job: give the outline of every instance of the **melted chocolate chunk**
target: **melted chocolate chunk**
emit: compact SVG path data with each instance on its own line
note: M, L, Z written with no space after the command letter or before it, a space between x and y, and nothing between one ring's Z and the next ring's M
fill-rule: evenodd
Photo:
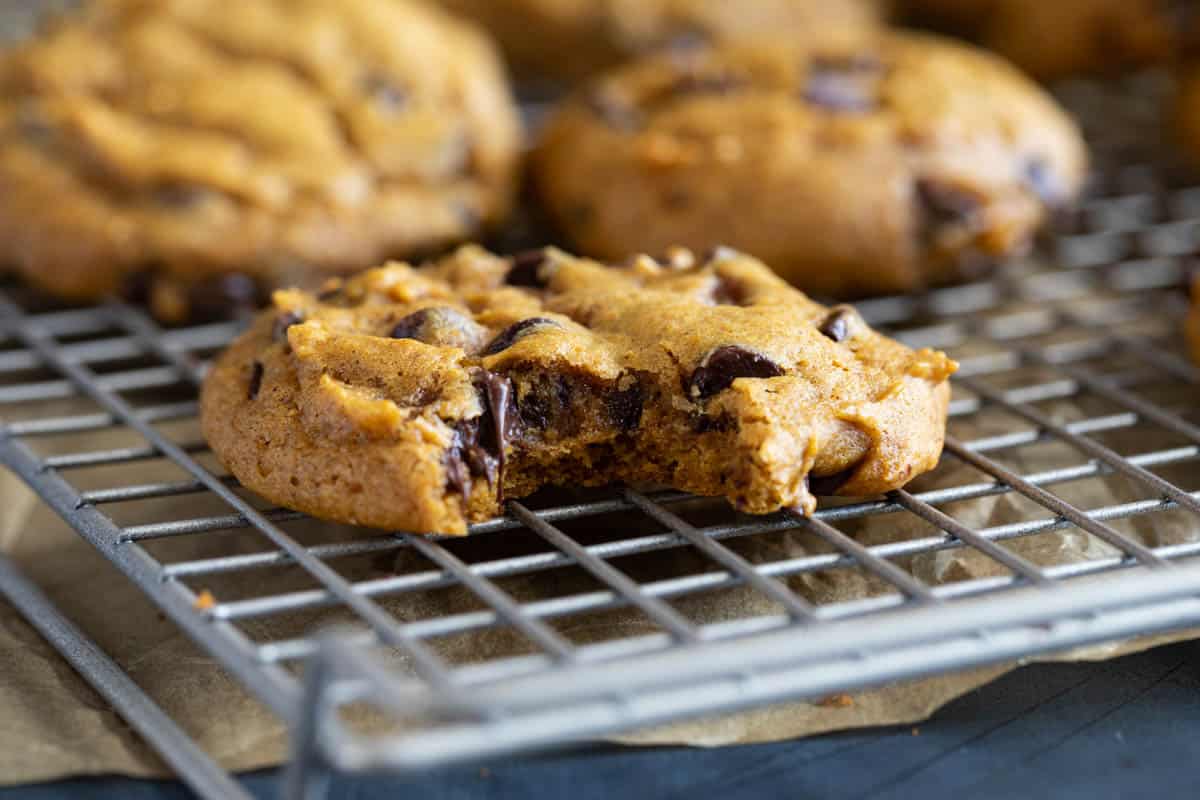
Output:
M624 390L617 389L606 396L606 404L609 415L615 425L623 432L633 431L639 427L644 408L645 396L645 391L640 381L636 380Z
M252 364L250 377L248 387L248 399L253 400L257 397L260 391L264 372L264 367L262 363L256 360Z
M293 325L302 323L304 320L303 315L294 311L288 311L276 317L272 327L272 339L277 342L287 342L287 330Z
M546 254L543 249L523 251L511 257L511 266L505 280L508 285L512 286L545 289L546 283L541 273L541 268L546 261Z
M451 444L446 453L444 461L446 473L446 485L448 490L461 495L465 503L469 501L471 486L470 473L465 459L464 450L466 438L463 429L470 426L460 425L455 431Z
M527 428L535 430L544 430L549 427L552 421L558 418L569 409L572 390L567 380L561 376L554 376L553 381L544 378L528 388L526 392L519 398L517 404L522 424Z
M924 220L924 231L927 238L931 238L943 227L967 224L980 209L982 203L977 195L947 183L941 182L935 179L919 179L915 185L915 192Z
M407 106L409 97L408 92L385 75L377 72L370 72L362 78L361 83L362 90L377 104L390 112L397 112L402 110Z
M780 376L784 374L783 368L763 355L736 345L730 345L717 348L709 353L691 375L687 385L688 396L695 400L705 399L726 389L738 378L767 378Z
M802 95L805 101L817 106L837 112L860 113L870 112L878 108L877 80L884 72L883 63L873 56L858 55L845 57L817 57L809 67Z
M521 339L538 329L549 326L561 327L559 323L553 320L541 317L531 317L512 324L495 337L484 349L480 355L486 356L493 355L507 349Z
M710 432L727 432L734 429L736 425L735 420L728 414L723 413L715 417L706 415L702 415L695 418L693 425L693 430L699 434Z
M241 273L231 273L199 281L192 285L188 292L189 308L193 317L200 319L212 319L227 318L253 309L260 304L261 296L259 288L253 278Z
M486 478L489 484L497 489L498 499L502 500L503 471L506 463L506 448L519 424L517 414L512 413L514 393L511 379L490 372L481 371L475 376L474 384L483 408L483 414L477 419L463 421L456 426L454 437L445 457L447 489L463 494L464 501L470 498L470 476L481 476Z
M851 336L855 313L851 308L844 306L839 306L832 309L818 327L819 332L834 342L841 343Z

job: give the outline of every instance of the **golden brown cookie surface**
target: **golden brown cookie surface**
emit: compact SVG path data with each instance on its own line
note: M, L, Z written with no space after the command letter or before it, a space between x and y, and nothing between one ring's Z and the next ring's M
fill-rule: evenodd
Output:
M594 485L617 481L662 483L700 494L726 497L739 509L760 514L788 506L811 512L814 493L861 495L893 489L935 466L942 447L952 362L938 351L913 351L872 331L850 307L825 308L786 285L757 260L726 250L701 263L686 251L674 250L667 265L645 257L617 269L548 249L505 259L470 246L420 270L398 263L364 273L322 293L277 291L273 305L215 364L202 393L202 426L215 453L241 483L280 504L330 519L423 532L463 533L467 524L498 514L503 497L521 497L548 483Z
M550 121L534 156L537 188L565 233L584 254L615 260L640 251L654 253L676 242L700 250L724 244L755 254L805 291L836 297L908 290L953 279L988 261L1020 250L1053 206L1070 202L1085 174L1085 149L1075 125L1049 96L997 57L946 40L913 34L830 31L820 42L762 41L649 58L611 73L577 92Z
M0 58L0 245L13 266L37 285L71 298L90 299L115 290L132 274L152 271L147 290L157 311L168 318L187 315L197 286L220 299L325 273L352 270L477 235L480 226L500 219L509 205L520 137L518 121L496 54L480 33L437 9L404 0L163 0L100 0Z
M685 47L708 41L724 41L762 33L805 34L835 26L875 26L882 17L879 0L668 0L440 0L445 6L479 22L497 37L516 69L530 77L577 80L657 47Z

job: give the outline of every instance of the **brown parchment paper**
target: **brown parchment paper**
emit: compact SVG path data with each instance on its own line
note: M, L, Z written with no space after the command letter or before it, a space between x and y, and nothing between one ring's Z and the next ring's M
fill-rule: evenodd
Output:
M177 721L227 768L239 770L277 764L287 757L287 735L280 722L186 638L100 555L70 530L9 473L0 471L0 546ZM110 773L146 776L164 775L164 768L144 744L11 608L0 602L0 783L19 783L79 774ZM619 737L625 743L711 746L776 740L856 727L918 722L947 702L1017 666L1006 664L856 693L835 702L789 703L722 718L687 722ZM1117 551L1081 531L1070 529L1007 541L1006 545L1040 565L1106 557ZM695 622L707 623L780 611L750 589L738 588L681 598L674 606ZM896 562L932 585L1006 572L980 553L961 549L926 554ZM792 577L788 585L815 603L865 598L888 589L870 576L843 570ZM1010 494L944 505L944 510L970 526L983 527L1050 515L1027 500ZM653 625L629 610L615 610L554 622L562 634L578 643L655 631ZM530 646L500 628L433 641L441 656L460 662L531 652ZM215 577L203 585L222 600L309 586L302 575L275 569ZM1183 514L1173 512L1111 523L1121 531L1153 546L1200 538L1200 526ZM378 599L397 618L416 619L482 607L459 589ZM828 550L808 535L788 532L725 541L753 563ZM1086 509L1145 498L1144 494L1122 478L1108 477L1057 485L1053 491ZM935 531L909 514L893 514L840 525L868 545L932 535ZM503 587L522 601L596 588L589 577L567 569L504 581ZM690 552L667 551L622 560L620 567L639 581L715 569ZM206 498L186 496L105 509L125 523L221 512ZM268 549L251 535L206 534L173 539L168 561ZM245 629L258 642L297 636L318 626L346 620L335 611L325 610L294 617L255 621ZM1026 473L1082 462L1080 456L1057 443L1004 451L1005 464ZM348 577L363 579L430 567L408 553L392 554L338 566ZM42 453L130 446L128 434L111 431L36 442ZM152 461L96 477L99 486L173 479L172 466ZM1195 634L1188 632L1073 651L1058 659L1105 659ZM981 413L951 428L962 439L1012 432L1015 420ZM947 465L913 487L920 490L988 480L967 468ZM1103 440L1123 453L1140 452L1169 444L1152 432L1140 429ZM355 529L314 524L316 542L364 535ZM1105 410L1062 404L1047 407L1060 422ZM481 538L492 555L504 554L505 534ZM196 438L191 422L171 432L180 442ZM85 471L70 475L78 486L89 486ZM1187 466L1165 476L1186 482ZM44 407L42 413L62 413L66 408Z

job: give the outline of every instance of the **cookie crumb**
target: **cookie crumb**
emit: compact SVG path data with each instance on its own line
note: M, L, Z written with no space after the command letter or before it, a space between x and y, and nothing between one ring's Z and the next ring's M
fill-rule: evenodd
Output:
M853 699L850 695L843 693L831 695L826 697L817 702L818 706L829 708L843 708L852 707L854 703Z
M193 608L199 611L207 611L216 606L216 600L214 596L208 589L203 589L197 596L193 603Z

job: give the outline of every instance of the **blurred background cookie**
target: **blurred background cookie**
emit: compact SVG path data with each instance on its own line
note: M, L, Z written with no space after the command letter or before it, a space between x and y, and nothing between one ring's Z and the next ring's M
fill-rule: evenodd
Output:
M1200 3L1165 0L898 0L901 20L971 37L984 46L996 50L1036 77L1049 80L1080 74L1111 74L1132 68L1168 62L1184 31L1194 25L1200 15Z
M566 236L587 255L616 260L638 252L659 253L674 243L702 250L725 244L759 257L799 287L828 297L904 291L970 276L995 259L1021 251L1052 208L1071 202L1079 190L1085 171L1085 149L1074 122L1043 91L1000 58L932 35L842 31L825 33L808 45L795 38L732 44L713 50L666 53L621 68L577 92L552 118L535 153L533 171L538 191Z
M516 70L524 77L562 81L574 81L651 49L667 45L683 47L765 33L798 34L835 26L869 26L880 22L883 0L660 0L440 0L447 7L476 20L496 36Z
M86 301L131 285L166 319L202 316L254 301L266 289L425 251L476 236L504 216L511 202L520 145L519 121L498 57L484 34L438 9L406 0L261 0L101 0L0 57L0 244L11 267L47 291Z

